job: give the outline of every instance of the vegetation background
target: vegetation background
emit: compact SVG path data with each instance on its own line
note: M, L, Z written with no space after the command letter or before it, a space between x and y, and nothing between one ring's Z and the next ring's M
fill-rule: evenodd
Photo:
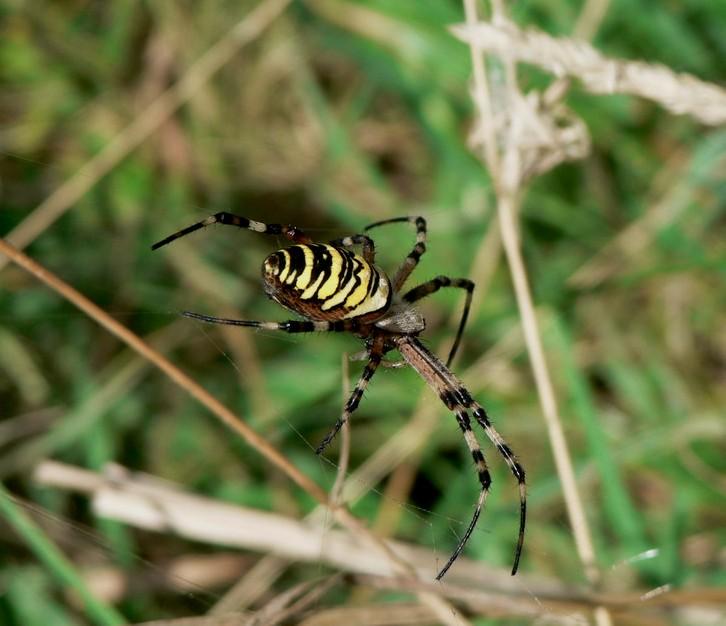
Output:
M222 227L209 229L152 254L150 243L217 210L230 210L254 219L297 224L322 241L361 230L366 223L402 214L423 214L429 222L429 249L415 275L420 282L441 273L477 280L476 300L456 369L490 413L528 471L529 524L521 574L508 580L518 517L517 487L489 445L495 487L465 555L482 565L469 581L467 563L453 566L451 584L489 593L489 608L450 598L459 619L484 624L564 623L564 618L585 620L594 604L576 553L523 339L509 272L500 247L490 178L466 142L473 120L470 50L446 29L465 20L460 1L309 0L290 4L145 140L104 174L84 172L90 188L56 220L48 219L26 252L163 352L277 447L300 470L329 491L336 477L339 443L321 460L312 451L341 409L341 355L361 349L351 336L286 336L204 326L177 316L182 309L245 319L279 320L288 317L260 290L259 265L280 241ZM725 499L726 279L726 133L634 97L591 95L574 83L565 100L592 135L589 155L543 175L526 190L520 215L522 244L548 358L602 576L598 590L617 624L716 624L723 616ZM268 613L259 623L438 624L408 588L367 579L352 565L343 579L322 559L285 557L284 540L269 578L252 569L271 548L263 525L258 549L241 551L97 517L86 494L40 483L34 468L47 458L101 473L111 462L176 484L189 492L298 520L315 508L312 499L147 362L17 266L0 269L0 478L3 482L0 546L0 624L108 624L211 615L185 624L230 624L218 609ZM48 2L0 4L0 233L8 235L42 202L134 122L236 23L265 2ZM477 496L477 482L455 421L410 370L377 373L351 427L350 471L367 467L377 479L351 509L380 535L414 543L427 551L423 566L430 581L455 544ZM726 82L726 3L612 0L592 43L607 56L657 62L717 84ZM531 0L511 4L514 21L558 36L570 35L584 3ZM441 292L421 305L428 319L426 342L444 355L462 305L460 293ZM381 266L392 270L412 246L411 230L402 224L375 232ZM270 602L289 592L309 599L285 617L270 617ZM542 88L552 79L537 69L521 67L522 89ZM391 465L370 466L384 445L398 454ZM240 578L249 594L229 606L227 592ZM593 263L604 271L584 283L571 278ZM90 587L99 603L79 601Z

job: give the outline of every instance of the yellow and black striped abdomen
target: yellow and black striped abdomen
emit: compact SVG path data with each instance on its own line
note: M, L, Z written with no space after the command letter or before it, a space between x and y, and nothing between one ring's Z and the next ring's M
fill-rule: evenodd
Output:
M299 244L275 252L266 258L262 268L266 291L270 297L284 306L313 320L338 320L365 317L368 321L377 318L389 308L392 294L389 279L382 271L348 249L327 244Z

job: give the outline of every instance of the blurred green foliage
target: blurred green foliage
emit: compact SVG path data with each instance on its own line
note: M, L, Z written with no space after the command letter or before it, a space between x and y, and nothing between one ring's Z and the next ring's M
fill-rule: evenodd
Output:
M450 36L445 26L464 20L460 2L296 1L261 37L240 52L175 115L30 245L29 253L137 333L160 342L174 361L283 450L298 467L329 489L336 465L317 460L311 449L331 425L341 405L340 354L361 349L352 337L225 332L176 317L180 309L251 319L286 319L287 314L263 297L259 279L260 260L280 242L229 228L209 229L152 254L150 243L216 210L231 210L254 219L294 223L323 241L359 230L369 222L400 214L424 214L429 221L429 249L415 275L420 281L441 273L484 280L456 368L491 413L529 472L530 519L522 570L574 583L583 582L519 328L519 317L504 259L486 263L482 243L493 226L493 200L487 174L466 145L473 114L469 91L469 50ZM724 580L725 302L726 133L667 113L649 102L587 94L574 85L567 100L592 132L592 153L537 180L526 195L521 220L524 251L563 414L605 580L605 589L723 585ZM15 267L7 266L0 277L0 478L32 506L79 575L98 560L97 544L104 546L102 560L133 575L163 566L179 554L212 549L98 520L84 499L34 485L29 470L45 457L99 470L110 461L159 476L211 497L302 517L313 503L213 420L199 405L67 303ZM118 2L7 2L0 9L0 233L6 234L135 118L256 3ZM650 0L613 1L594 44L609 55L660 62L716 83L726 82L726 3L689 1L668 7ZM415 462L415 478L398 511L394 536L422 543L445 559L475 502L476 480L454 419L441 407L439 425ZM2 532L0 624L114 623L59 592L67 581L26 535ZM421 395L435 398L409 370L379 372L353 422L351 467L356 468L411 417ZM504 466L491 451L495 488L466 555L506 569L516 537L518 494ZM201 593L189 597L152 585L127 595L116 607L130 622L203 613L211 602ZM667 217L642 233L637 253L616 256L604 280L574 288L569 277L654 209ZM561 36L570 33L582 2L515 2L516 20ZM442 291L422 306L428 318L427 341L435 347L452 335L461 295ZM392 271L411 246L412 233L403 225L375 232L381 266ZM353 509L373 522L387 502L385 482ZM292 565L276 591L320 571L320 566ZM542 76L523 68L523 87L542 84ZM658 556L631 564L652 548Z

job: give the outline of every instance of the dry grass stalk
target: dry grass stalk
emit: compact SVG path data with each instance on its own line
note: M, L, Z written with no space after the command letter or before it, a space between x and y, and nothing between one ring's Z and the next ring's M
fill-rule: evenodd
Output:
M516 61L535 65L559 77L568 76L578 79L588 91L599 94L626 94L645 98L658 103L673 113L690 115L704 124L719 125L726 122L726 90L684 73L677 73L662 65L608 58L583 41L565 38L556 38L534 29L521 30L509 20L500 17L494 22L480 22L457 25L450 27L455 36L482 52L511 57Z
M495 190L501 236L513 284L528 352L555 463L562 485L565 503L577 551L589 582L595 586L599 580L594 547L583 503L578 491L573 465L561 421L557 402L543 346L519 239L517 217L526 182L534 176L545 172L565 160L580 158L586 154L589 144L585 126L555 101L549 103L535 94L523 96L517 83L516 64L519 59L516 44L500 47L482 45L480 35L470 35L483 24L478 20L475 0L464 0L467 25L455 27L454 32L470 44L474 82L473 96L478 112L478 124L474 134L474 144L490 173ZM503 68L501 84L490 83L484 56L484 51L492 51L493 61ZM494 1L492 5L493 22L499 26L511 23L505 17L503 3ZM598 606L593 613L599 626L609 626L611 619L606 609Z
M348 533L327 529L324 520L297 520L277 514L227 504L185 492L173 485L154 477L131 473L117 466L105 474L47 460L36 469L35 478L41 484L87 493L93 496L95 510L102 516L152 530L173 531L182 537L227 546L236 546L274 554L259 562L273 558L288 561L324 562L352 576L355 583L367 588L412 593L438 593L469 613L477 615L527 615L558 619L557 623L583 623L586 612L599 604L631 614L636 623L640 614L658 609L669 610L675 607L697 609L726 603L726 591L705 588L656 594L639 591L624 593L593 594L564 583L528 574L519 574L514 580L506 571L490 569L463 556L444 586L429 580L434 556L430 550L398 542L392 544L393 549L412 563L422 575L419 580L397 577L391 567ZM183 557L168 570L185 579L169 582L174 588L188 590L204 584L209 556L201 558ZM231 555L219 555L227 571L232 574L237 566ZM210 613L221 617L240 607L228 605L225 612L221 606ZM116 587L123 587L123 580L116 580ZM96 569L88 573L97 577Z
M309 520L301 522L279 515L226 504L184 492L169 484L154 477L132 474L115 465L105 476L79 468L48 461L36 468L35 479L42 484L92 493L94 510L99 516L150 530L171 532L194 541L259 550L268 554L284 555L287 559L314 562L323 561L341 571L377 576L376 580L386 579L397 580L401 588L417 594L433 594L439 587L396 577L391 566L345 532L328 530L324 524L311 524ZM416 564L424 578L433 560L431 552L396 543L395 551ZM502 610L515 609L516 602L498 594L485 593L486 604ZM532 604L515 610L514 614L536 614L537 608ZM441 591L460 597L464 590L455 593L456 586L446 585ZM527 584L527 589L538 588L534 579ZM429 618L437 614L428 606ZM544 587L545 594L553 591L548 585ZM466 623L459 615L456 623ZM470 561L467 567L477 567ZM566 593L564 586L560 591Z
M186 492L175 485L154 477L130 472L119 466L112 466L103 474L53 461L44 461L34 471L34 480L40 484L88 494L93 498L93 506L99 515L135 526L160 532L171 531L182 537L211 544L246 548L280 556L288 560L321 561L348 573L391 576L396 574L391 566L347 533L327 528L323 520L297 520L277 514L224 503ZM458 569L451 572L452 583L467 583L475 587L486 587L510 593L522 593L522 587L504 571L491 569L462 557ZM422 579L431 579L435 557L432 551L398 542L392 542L393 549L407 558L420 571ZM523 575L524 587L544 596L572 592L570 587L529 575Z
M349 420L344 423L340 433L341 439L341 443L338 466L334 483L329 496L332 505L345 504L342 498L343 489L348 471L348 467L350 458L350 446L351 442L350 427ZM349 363L349 357L348 353L343 353L341 361L342 387L342 411L350 394Z

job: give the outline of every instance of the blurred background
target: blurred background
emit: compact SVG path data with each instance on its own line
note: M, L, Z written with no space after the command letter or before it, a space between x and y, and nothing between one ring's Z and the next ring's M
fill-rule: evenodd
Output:
M182 310L246 319L284 320L290 315L265 298L259 277L262 258L285 242L225 227L209 228L153 253L151 243L220 209L258 220L296 224L320 241L358 232L371 221L417 213L429 220L429 246L412 283L445 274L478 282L469 325L454 368L487 410L528 471L530 516L521 574L506 592L538 601L549 583L576 596L584 584L539 406L496 223L491 180L466 143L475 116L470 96L470 50L446 29L465 20L461 2L310 1L290 3L141 143L104 172L84 171L89 189L55 218L41 223L26 252L171 358L286 455L293 464L329 491L335 481L339 442L320 460L312 451L340 412L344 387L343 355L362 349L351 336L293 336L205 326L177 315ZM711 592L725 583L726 279L726 134L632 97L590 95L574 84L565 100L591 132L591 153L533 181L522 201L521 240L548 358L603 578L600 590L611 593L679 592L665 610L616 623L715 624ZM213 499L301 519L315 507L312 500L167 378L65 301L16 266L0 269L0 479L6 487L0 536L0 624L114 623L84 606L29 539L8 527L11 509L33 519L44 538L62 549L76 575L93 583L95 571L124 582L120 589L94 591L129 622L205 615L265 554L265 549L239 551L101 519L79 491L38 484L32 470L47 458L98 473L113 462ZM4 2L0 7L0 234L9 234L58 188L135 122L237 23L266 2ZM431 552L430 579L455 546L478 496L475 473L455 420L411 371L378 372L352 422L350 472L365 466L385 444L400 452L395 463L385 464L351 510L381 535L411 542ZM645 0L611 1L593 43L605 55L660 63L717 84L726 81L726 3L685 1L667 6ZM495 489L464 555L507 578L517 536L517 486L489 444ZM412 594L340 579L316 601L315 611L412 603ZM570 34L584 3L531 1L511 5L515 21L560 37ZM425 340L440 356L447 353L463 303L460 293L441 292L421 304L428 321ZM325 563L285 560L261 591L236 607L254 611L295 585L333 573ZM403 223L375 231L379 266L392 272L410 249L415 236ZM538 617L461 610L476 624L542 624ZM173 568L186 556L230 568L228 577L181 573ZM522 90L541 89L552 80L543 72L521 67ZM411 612L395 621L345 619L351 623L431 623ZM353 362L348 377L354 381L362 365Z

